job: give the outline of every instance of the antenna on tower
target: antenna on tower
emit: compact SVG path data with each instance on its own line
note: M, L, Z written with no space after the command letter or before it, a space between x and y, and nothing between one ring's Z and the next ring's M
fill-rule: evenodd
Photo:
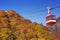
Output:
M50 14L50 10L53 9L51 7L47 7L48 11L48 14Z

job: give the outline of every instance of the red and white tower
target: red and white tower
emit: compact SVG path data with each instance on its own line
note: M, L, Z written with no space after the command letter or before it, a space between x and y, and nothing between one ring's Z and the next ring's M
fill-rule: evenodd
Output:
M50 10L53 8L48 7L48 15L46 17L46 26L50 29L54 28L51 26L56 23L56 16L55 15L50 13Z

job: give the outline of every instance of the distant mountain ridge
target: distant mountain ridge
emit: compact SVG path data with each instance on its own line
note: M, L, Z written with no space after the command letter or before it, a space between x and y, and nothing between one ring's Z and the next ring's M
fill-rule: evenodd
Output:
M56 31L59 35L60 33L60 17L58 17L56 21L56 24L52 26L56 27L55 29L55 33Z

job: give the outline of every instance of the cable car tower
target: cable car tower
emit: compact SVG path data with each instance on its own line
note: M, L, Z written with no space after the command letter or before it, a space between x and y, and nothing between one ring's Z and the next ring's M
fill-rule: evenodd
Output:
M54 9L49 7L48 8L48 15L46 17L46 26L50 29L54 28L52 27L54 23L55 25L56 22L56 16L53 14L51 14L50 10Z

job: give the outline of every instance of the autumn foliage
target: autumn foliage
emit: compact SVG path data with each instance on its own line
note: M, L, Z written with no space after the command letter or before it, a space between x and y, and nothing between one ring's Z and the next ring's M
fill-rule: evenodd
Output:
M19 14L12 10L10 10L7 12L4 11L6 10L0 10L0 40L60 40L59 36L60 38L60 36L54 32L50 30L47 30L49 29L45 27L41 24L39 24L35 22L31 22L30 20L26 19L23 17L19 15Z

